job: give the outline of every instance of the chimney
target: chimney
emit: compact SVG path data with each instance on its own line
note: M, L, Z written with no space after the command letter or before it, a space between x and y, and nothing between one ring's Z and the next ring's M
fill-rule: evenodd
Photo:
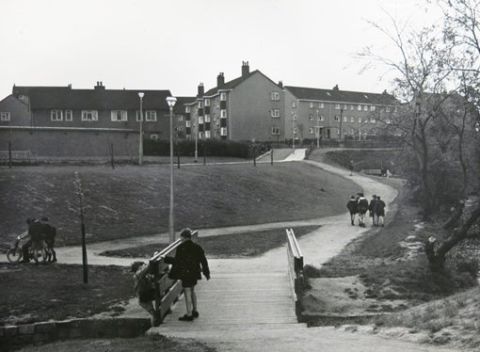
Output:
M204 94L204 87L203 83L199 83L198 87L198 91L197 95L198 97L202 97Z
M248 61L242 61L242 77L246 77L249 73L249 65Z
M224 75L223 71L222 73L221 71L217 77L217 87L219 88L223 87L225 83Z
M337 83L333 88L334 91L339 91L339 88Z
M284 82L280 81L279 80L278 85L280 88L283 88L283 83Z
M103 82L99 81L97 81L97 85L93 88L97 91L103 90L104 91L105 89L105 85L104 87Z

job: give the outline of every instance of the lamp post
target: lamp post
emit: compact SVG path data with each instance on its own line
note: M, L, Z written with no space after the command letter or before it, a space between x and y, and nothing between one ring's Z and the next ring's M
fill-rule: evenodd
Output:
M319 110L316 110L317 120L316 133L317 131L317 150L320 146L319 142L320 136L320 123Z
M194 158L194 162L197 163L198 161L198 114L196 114L195 119L195 145Z
M293 111L292 113L292 149L295 149L295 140L296 130L295 125L296 115Z
M170 124L169 128L170 142L170 194L169 217L169 238L171 244L175 241L174 222L174 183L173 152L173 108L177 100L175 97L167 97L166 100L169 107L170 115Z
M143 92L139 92L138 94L140 102L140 112L139 131L139 148L138 153L139 151L139 157L138 164L141 165L143 164L143 100L144 94Z
M343 109L340 109L340 113L339 130L339 140L341 143L343 136L342 130L343 124Z

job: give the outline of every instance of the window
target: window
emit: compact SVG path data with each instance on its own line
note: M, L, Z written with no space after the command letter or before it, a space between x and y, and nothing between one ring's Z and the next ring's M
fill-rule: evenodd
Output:
M320 121L324 121L324 116L320 115Z
M186 106L185 108L185 112L188 113L192 112L191 111L191 110L190 106Z
M359 104L357 107L358 112L359 111L362 111L362 106Z
M198 101L198 105L197 105L199 109L203 108L203 102L202 101Z
M314 129L315 128L311 127L309 129L309 134L314 134Z
M157 121L157 112L154 110L147 110L145 113L145 120L148 121L153 122Z
M210 99L205 99L204 102L204 106L207 106L205 107L210 106Z
M178 121L181 122L184 120L184 116L183 115L179 115L178 117ZM155 115L156 117L156 114Z
M111 121L127 121L127 111L123 110L112 110L111 113Z
M272 135L279 135L280 133L280 128L278 127L272 127Z
M340 104L335 104L335 109L338 109L336 110L340 109Z
M309 120L312 121L313 121L313 114L309 114Z
M63 115L62 110L51 110L51 121L62 121L63 119Z
M370 111L375 111L375 106L373 105L371 106L370 107Z
M344 104L343 107L344 110L347 110L348 108L347 104Z
M350 110L354 111L353 110L355 109L354 105L350 105Z
M226 127L222 127L220 130L220 135L223 136L227 136L227 129Z
M223 93L220 93L220 99L221 101L225 101L227 100L227 96L225 92L221 92Z
M201 131L199 132L198 133L198 137L199 139L203 139L204 133L205 132Z
M210 116L211 115L206 114L204 118L204 120L206 123L211 121Z
M351 122L353 123L354 121L355 123L355 119L352 115L350 121Z
M280 117L280 113L279 109L272 109L271 112L271 117L274 118L278 118Z
M72 121L73 119L73 114L72 110L65 110L65 121Z
M390 119L386 119L385 122L386 124L390 124L391 122L391 120Z
M271 92L271 100L274 101L278 101L280 100L280 96L279 92Z
M312 102L310 102L309 105L310 108L314 108L314 103Z
M211 137L211 133L208 129L208 131L205 131L205 138L208 139Z
M376 123L376 119L372 117L370 119L370 123Z
M358 117L358 123L361 123L362 122L362 118L360 117Z
M348 117L346 116L344 116L343 119L344 122L348 122Z
M368 105L364 105L364 111L368 111Z
M320 103L319 104L319 108L322 108L323 110L324 106L324 103L322 102Z
M298 132L298 128L296 127L294 127L293 130L293 134L296 134Z
M336 115L335 114L334 119L335 121L339 121L339 117Z
M388 105L386 108L386 112L390 112L391 110L391 109Z
M191 121L187 120L186 122L186 126L187 128L191 127Z
M84 121L98 121L98 111L96 110L82 110L81 115L81 120Z
M220 111L220 117L222 118L226 118L227 116L227 110L223 109L221 110Z
M158 140L159 137L158 134L150 134L150 139L152 140L156 140L154 141Z
M296 108L296 101L292 101L291 106L292 108Z
M203 124L204 122L204 116L199 116L198 118L198 122L199 124Z
M10 112L0 112L0 121L10 121L11 119L11 117Z

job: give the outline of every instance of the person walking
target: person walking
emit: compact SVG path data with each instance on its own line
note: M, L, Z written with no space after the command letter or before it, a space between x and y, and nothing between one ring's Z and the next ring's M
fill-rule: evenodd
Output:
M365 227L365 215L368 209L369 203L368 205L368 200L365 198L363 193L358 193L359 196L357 204L357 210L359 222L359 226L361 227Z
M369 213L369 215L372 219L372 225L374 226L378 226L378 217L375 210L376 208L377 196L375 195L373 195L368 207Z
M350 213L351 225L354 226L355 218L355 216L357 212L357 199L352 195L347 203L347 205L346 206Z
M154 277L151 266L147 263L137 261L131 264L131 271L135 274L133 275L134 283L134 288L139 300L139 305L149 313L152 327L158 325L156 315L153 304L155 297Z
M181 231L180 236L182 243L177 247L175 257L164 257L164 263L173 264L169 276L172 279L180 279L184 290L184 294L186 307L186 314L178 319L182 321L192 321L199 316L197 300L195 289L198 280L201 279L201 272L208 281L210 278L210 272L207 260L203 248L192 241L192 230L188 228Z
M383 200L382 201L380 196L377 196L374 212L375 212L375 216L377 217L377 226L385 227L384 226L385 209L386 205L385 203Z
M56 232L56 228L49 223L49 218L45 216L40 219L40 221L43 226L43 235L46 246L46 253L47 261L50 262L56 262L57 260L56 256L56 252L54 248L55 244Z

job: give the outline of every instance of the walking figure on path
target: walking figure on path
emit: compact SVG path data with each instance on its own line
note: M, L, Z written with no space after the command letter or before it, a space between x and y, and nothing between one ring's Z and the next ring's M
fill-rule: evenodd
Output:
M352 195L347 203L346 207L349 210L351 222L351 225L354 226L355 218L355 216L357 212L357 199Z
M369 216L372 218L372 222L373 226L378 226L378 216L376 211L377 197L376 195L373 195L368 207L369 212Z
M359 222L359 226L364 227L365 227L365 215L368 209L369 204L363 193L359 193L358 195L359 195L357 206L357 210Z
M210 277L209 266L202 247L192 241L192 230L188 229L183 229L180 235L182 243L177 247L175 257L165 257L165 263L173 264L169 274L170 279L177 279L181 280L184 293L187 313L178 319L182 321L192 321L199 316L196 294L194 290L198 280L201 279L201 272L209 281Z
M152 267L147 263L138 261L133 263L131 267L131 271L134 272L134 288L139 300L139 305L149 313L151 318L151 325L154 326L158 325L154 308L153 303L155 296L154 275L152 271Z
M376 227L377 226L385 227L384 226L385 209L386 205L385 203L383 200L382 201L380 196L377 196L374 212L377 219Z

